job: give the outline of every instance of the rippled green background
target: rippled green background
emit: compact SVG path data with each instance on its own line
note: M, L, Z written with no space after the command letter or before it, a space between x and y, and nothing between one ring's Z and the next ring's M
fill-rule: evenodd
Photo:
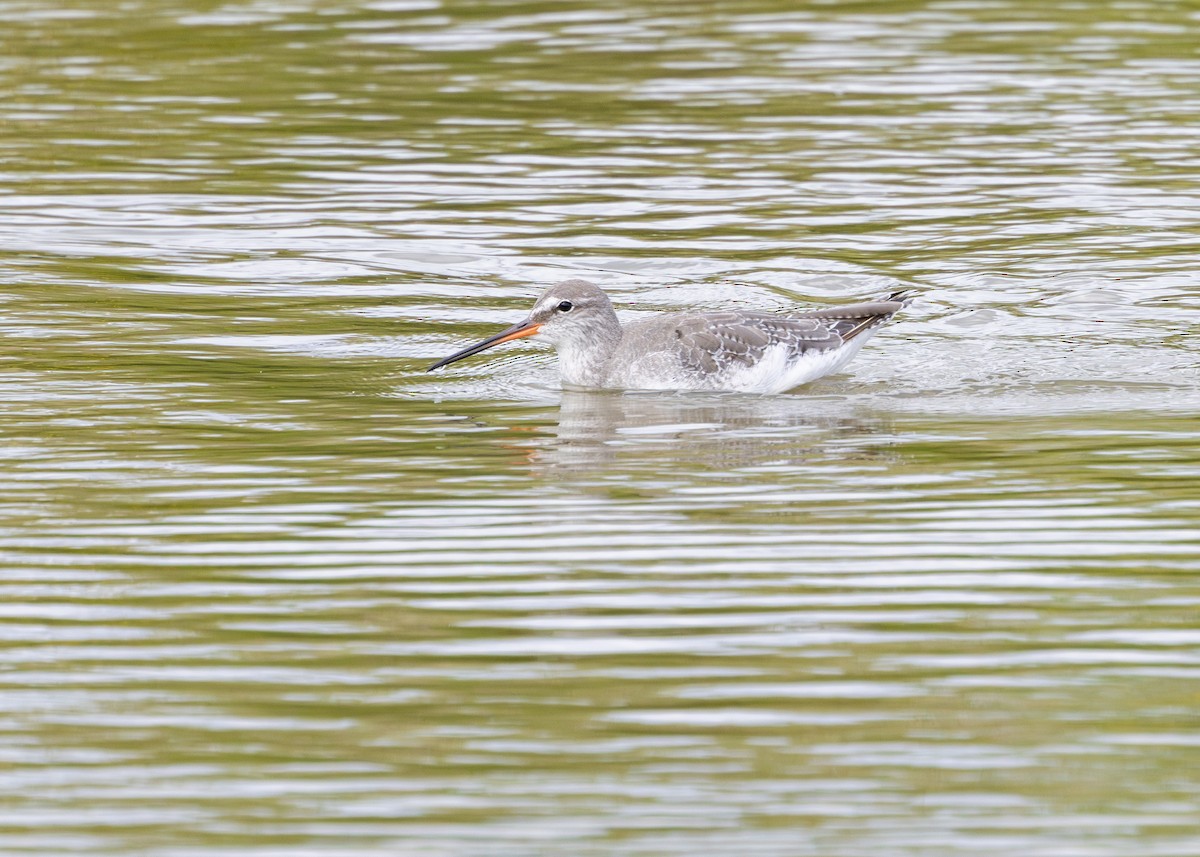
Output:
M868 2L625 3L254 0L230 2L0 2L0 853L160 855L614 855L1192 857L1200 852L1200 367L1195 336L1200 305L1200 11L1194 3ZM549 354L522 343L427 376L428 362L517 319L542 287L574 275L601 282L628 318L656 309L833 303L910 286L922 297L838 376L778 398L561 393Z

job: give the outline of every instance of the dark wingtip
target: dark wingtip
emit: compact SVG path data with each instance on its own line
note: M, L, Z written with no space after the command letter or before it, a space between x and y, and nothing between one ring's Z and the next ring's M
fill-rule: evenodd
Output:
M888 295L884 300L891 302L898 302L903 306L907 306L916 298L919 293L916 289L906 288L894 292Z

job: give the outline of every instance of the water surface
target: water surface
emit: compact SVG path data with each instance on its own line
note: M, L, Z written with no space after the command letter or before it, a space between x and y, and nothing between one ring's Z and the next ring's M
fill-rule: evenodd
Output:
M978 2L579 4L269 0L241 3L0 2L0 506L0 850L6 854L285 855L814 855L1189 857L1199 852L1200 365L1195 344L1200 213L1200 16L1187 4ZM907 286L921 298L841 374L784 397L561 392L549 353L519 343L428 376L428 363L517 319L542 287L575 275L601 282L627 318L662 309L838 303Z

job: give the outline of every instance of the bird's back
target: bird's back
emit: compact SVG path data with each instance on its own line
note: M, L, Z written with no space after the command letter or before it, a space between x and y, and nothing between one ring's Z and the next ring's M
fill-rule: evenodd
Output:
M608 366L608 386L635 389L733 390L749 392L780 392L833 372L849 361L875 330L906 304L899 294L891 299L804 312L786 313L727 310L698 313L672 313L627 325Z

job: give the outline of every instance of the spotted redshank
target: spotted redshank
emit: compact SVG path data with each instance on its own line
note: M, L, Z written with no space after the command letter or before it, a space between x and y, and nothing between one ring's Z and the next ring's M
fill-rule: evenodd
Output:
M499 344L539 334L556 346L563 383L569 387L636 390L721 391L779 393L820 378L845 366L872 335L909 302L902 292L884 299L805 312L763 312L740 310L664 314L622 326L607 295L597 286L579 278L553 285L538 299L529 317L491 337L448 356L429 367L429 372Z

